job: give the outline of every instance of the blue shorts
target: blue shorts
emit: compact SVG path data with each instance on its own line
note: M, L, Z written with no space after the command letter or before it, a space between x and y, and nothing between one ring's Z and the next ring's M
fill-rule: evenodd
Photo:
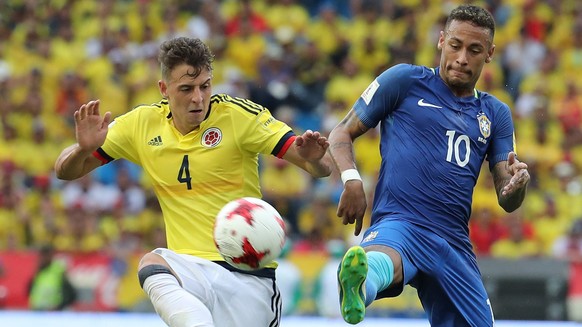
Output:
M403 272L403 283L399 285L394 285L378 294L377 298L392 297L399 295L402 291L404 285L408 284L417 289L420 300L432 327L450 327L473 326L478 327L493 326L493 315L490 303L482 281L480 272L474 255L451 246L446 240L429 230L406 221L391 219L383 219L368 229L363 236L361 246L381 245L388 246L399 252L402 258Z

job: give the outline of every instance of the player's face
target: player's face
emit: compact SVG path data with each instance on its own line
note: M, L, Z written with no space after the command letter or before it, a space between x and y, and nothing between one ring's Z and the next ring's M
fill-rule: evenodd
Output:
M440 75L447 84L457 96L469 96L473 94L475 86L483 68L484 64L490 62L494 51L495 47L492 43L492 37L490 33L486 28L474 26L468 22L456 21L452 21L447 30L442 31L438 43L438 48L442 50L440 64Z
M183 63L172 70L168 79L159 81L160 92L168 99L170 109L172 113L174 126L183 134L187 134L197 128L205 118L209 110L210 100L212 93L211 86L212 72L204 68L197 77L194 75L196 71L193 67Z

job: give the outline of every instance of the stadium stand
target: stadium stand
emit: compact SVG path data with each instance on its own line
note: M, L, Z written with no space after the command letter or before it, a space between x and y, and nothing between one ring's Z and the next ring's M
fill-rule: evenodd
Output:
M4 267L0 280L0 306L4 308L26 308L27 302L24 286L34 260L34 249L48 242L54 244L60 258L68 262L73 284L82 291L75 310L128 311L151 311L134 279L136 258L147 249L165 245L160 211L147 180L131 162L101 168L88 178L65 183L56 179L51 169L60 149L73 142L72 112L88 99L101 99L102 107L119 116L138 104L158 102L156 56L158 42L174 35L198 36L209 44L216 54L215 88L247 97L268 107L275 116L287 119L298 131L310 128L328 132L367 86L375 74L396 63L404 62L436 66L436 41L446 13L456 1L420 0L280 0L194 0L92 1L70 0L46 1L7 0L0 2L0 239L0 259ZM498 0L473 2L487 6L497 20L495 59L485 70L477 88L496 95L513 107L518 154L529 166L532 177L529 194L518 217L505 214L498 207L490 179L483 173L476 188L471 233L481 259L495 260L496 253L504 253L524 272L521 262L556 258L553 248L578 217L582 217L582 78L582 6L579 1ZM337 175L320 181L298 179L293 194L268 193L275 198L284 198L294 221L293 243L297 246L288 256L304 269L304 296L309 304L314 279L328 254L325 244L331 240L351 244L358 241L327 220L338 202ZM377 172L376 138L371 134L354 144L365 181L373 181ZM420 310L416 301L379 305L378 315L418 315ZM571 268L570 281L581 280L582 245L577 254L556 259ZM580 289L551 295L560 306L565 299L572 299L570 311L582 312ZM265 160L264 185L277 185L276 163ZM528 250L520 253L512 235L528 241ZM533 316L540 319L569 319L567 313ZM298 314L311 314L309 305L298 304ZM304 262L318 262L309 267Z

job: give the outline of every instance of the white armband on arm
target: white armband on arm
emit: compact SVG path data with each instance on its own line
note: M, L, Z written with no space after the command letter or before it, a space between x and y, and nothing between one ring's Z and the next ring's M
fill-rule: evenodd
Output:
M341 173L341 179L343 184L345 185L346 182L350 180L359 180L361 181L362 179L357 169L347 169Z

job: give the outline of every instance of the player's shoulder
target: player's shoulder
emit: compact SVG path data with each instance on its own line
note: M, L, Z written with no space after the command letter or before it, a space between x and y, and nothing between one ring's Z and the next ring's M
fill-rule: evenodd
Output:
M155 103L147 104L141 104L134 107L130 112L138 112L142 114L157 115L167 112L169 112L169 104L167 99L163 99L160 101Z
M502 101L492 94L489 93L484 91L477 91L478 97L481 101L481 104L491 109L492 111L497 112L501 111L505 112L509 112L511 111L509 105Z
M388 69L389 70L403 74L424 75L435 75L436 73L435 69L424 66L414 64L406 63L400 63L393 66Z
M158 118L161 116L168 116L170 112L169 110L168 99L163 99L160 101L155 103L147 104L140 104L135 106L131 110L124 114L116 118L116 120L135 119L141 119L154 118Z
M428 78L435 77L436 73L435 69L424 66L417 65L413 64L403 63L399 63L387 69L384 73L380 75L380 80L385 79L393 81L395 80L404 81L409 81Z
M265 112L268 112L267 108L248 99L232 96L225 94L214 94L211 98L211 106L212 110L218 112L231 114L238 113L244 116L255 117Z

